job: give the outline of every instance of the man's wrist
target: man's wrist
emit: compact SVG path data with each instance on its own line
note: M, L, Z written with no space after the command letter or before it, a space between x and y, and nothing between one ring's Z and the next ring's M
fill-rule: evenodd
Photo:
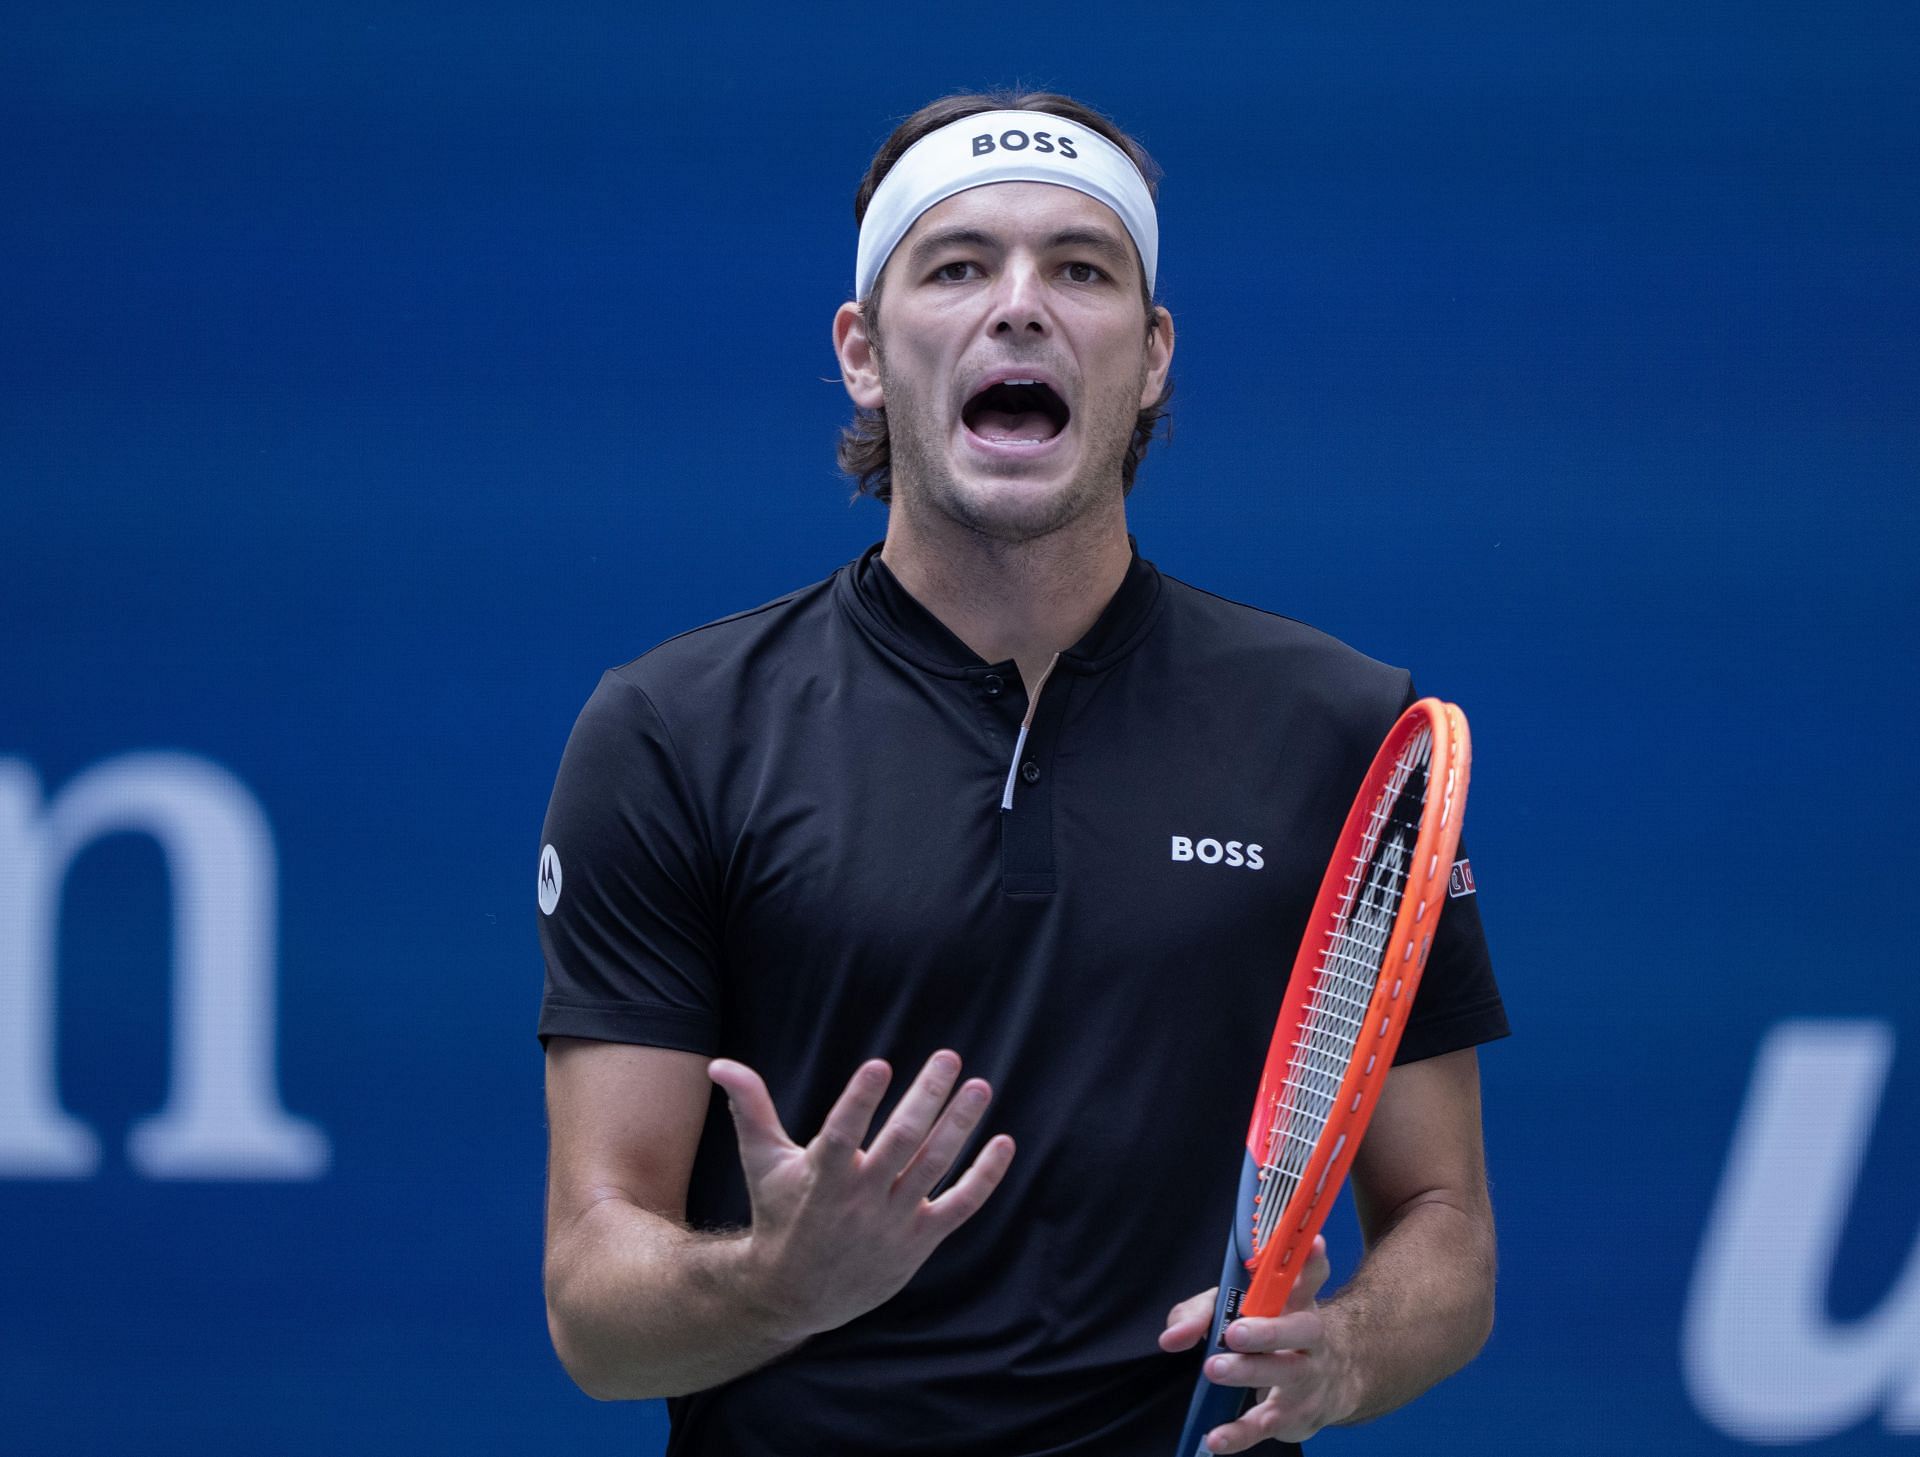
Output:
M1374 1413L1367 1410L1368 1386L1362 1366L1350 1302L1336 1300L1320 1305L1324 1336L1323 1354L1327 1365L1327 1413L1324 1426L1354 1425L1367 1419Z
M786 1351L797 1347L819 1332L813 1313L792 1288L778 1260L778 1250L764 1240L756 1240L751 1231L726 1243L730 1267L727 1294L757 1331Z

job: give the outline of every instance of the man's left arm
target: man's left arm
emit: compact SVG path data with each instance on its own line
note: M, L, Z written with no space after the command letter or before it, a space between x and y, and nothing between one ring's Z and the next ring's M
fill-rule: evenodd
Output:
M1483 1346L1492 1327L1495 1244L1483 1149L1476 1052L1469 1048L1393 1068L1350 1174L1366 1252L1351 1281L1326 1303L1313 1303L1326 1265L1310 1265L1287 1315L1237 1320L1225 1332L1229 1349L1247 1354L1209 1357L1208 1375L1222 1384L1263 1387L1262 1400L1236 1421L1218 1429L1225 1440L1212 1450L1237 1453L1269 1437L1301 1442L1326 1425L1359 1423L1393 1410L1467 1364ZM1212 1293L1176 1307L1161 1345L1172 1350L1192 1345L1186 1328L1197 1314L1203 1335Z

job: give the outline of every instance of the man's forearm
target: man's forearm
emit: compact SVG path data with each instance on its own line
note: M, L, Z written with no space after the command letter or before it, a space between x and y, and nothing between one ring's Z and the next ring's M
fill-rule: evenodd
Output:
M680 1395L720 1384L766 1364L800 1345L806 1336L761 1298L751 1261L752 1245L746 1234L716 1235L693 1231L616 1197L594 1203L554 1245L546 1275L549 1326L556 1351L571 1376L587 1394L606 1401Z
M1470 1362L1484 1344L1492 1327L1495 1253L1491 1211L1471 1212L1439 1199L1413 1204L1379 1237L1348 1284L1321 1308L1334 1345L1344 1352L1350 1379L1348 1413L1338 1424L1349 1425L1370 1420L1403 1405Z

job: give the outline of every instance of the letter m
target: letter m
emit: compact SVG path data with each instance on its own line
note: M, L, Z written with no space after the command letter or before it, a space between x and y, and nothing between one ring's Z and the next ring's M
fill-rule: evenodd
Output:
M330 1154L323 1131L286 1113L278 1098L275 1068L277 873L272 831L253 796L232 776L205 760L181 754L139 753L108 760L76 778L43 808L37 778L26 763L0 758L0 1178L85 1178L97 1170L100 1154L93 1130L63 1111L56 1090L54 1015L59 913L66 873L81 850L98 838L123 831L148 835L160 846L168 872L173 925L172 1024L167 1102L159 1112L135 1125L129 1139L129 1162L146 1177L172 1179L310 1179L323 1174Z

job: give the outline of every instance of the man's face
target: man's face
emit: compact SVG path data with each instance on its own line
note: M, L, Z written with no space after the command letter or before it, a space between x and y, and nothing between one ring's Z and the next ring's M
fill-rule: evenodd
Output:
M1137 413L1161 393L1171 355L1171 322L1162 314L1150 335L1141 291L1140 266L1126 230L1108 207L1072 188L1018 181L968 189L926 211L897 246L882 275L877 389L888 416L895 506L930 508L991 538L1015 543L1044 536L1121 497L1121 466Z

